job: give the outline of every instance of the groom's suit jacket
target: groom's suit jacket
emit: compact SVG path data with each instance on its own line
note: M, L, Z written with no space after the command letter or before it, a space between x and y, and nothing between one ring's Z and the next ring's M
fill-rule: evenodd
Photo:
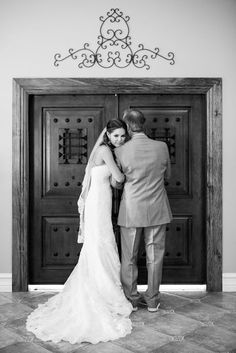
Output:
M170 163L169 154L167 146L164 142L156 141L149 138L143 133L138 133L133 135L132 139L120 147L115 149L115 153L117 161L126 177L122 196L120 206L118 218L118 225L125 227L146 227L169 223L172 218L172 216L164 184L164 177L170 178Z

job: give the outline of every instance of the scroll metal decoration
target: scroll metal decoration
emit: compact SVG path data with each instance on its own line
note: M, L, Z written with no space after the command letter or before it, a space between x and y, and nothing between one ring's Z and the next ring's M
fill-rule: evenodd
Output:
M78 68L88 68L93 67L96 63L103 68L110 68L114 66L118 68L125 68L132 64L138 68L146 68L146 71L150 69L149 61L158 57L163 59L169 61L170 65L175 65L174 52L168 52L167 56L161 55L159 47L152 50L145 48L143 44L138 44L138 49L134 51L131 47L130 29L128 23L131 17L127 16L123 16L123 12L116 8L107 12L107 16L105 19L102 15L99 19L102 23L100 27L100 34L97 42L98 46L96 50L92 50L89 44L85 43L83 47L77 50L71 48L68 50L69 54L63 57L58 53L54 55L54 65L59 67L59 63L69 58L74 60L78 60Z

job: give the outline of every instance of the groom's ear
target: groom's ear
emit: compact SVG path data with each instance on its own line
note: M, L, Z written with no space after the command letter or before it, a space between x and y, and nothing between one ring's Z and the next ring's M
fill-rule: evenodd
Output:
M127 125L127 130L130 137L131 137L132 133L132 131L129 125Z

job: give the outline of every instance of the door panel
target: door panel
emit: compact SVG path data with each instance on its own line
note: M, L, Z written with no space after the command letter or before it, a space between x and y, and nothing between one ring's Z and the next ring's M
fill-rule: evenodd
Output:
M30 157L30 210L31 214L30 235L29 283L64 283L77 261L82 246L76 243L79 223L77 208L77 200L80 192L85 169L91 150L107 121L115 116L115 96L97 95L87 95L72 96L34 96L31 102L30 143L31 152Z
M170 181L166 182L166 187L174 218L172 222L167 227L166 252L164 260L163 283L205 283L205 220L204 216L205 212L205 186L204 182L205 168L205 123L204 96L198 95L121 95L119 102L120 102L119 111L122 112L128 108L140 109L144 114L146 119L147 134L153 139L165 141L168 146L170 154L172 170L172 175ZM140 250L139 269L139 283L147 283L147 276L144 243Z
M80 185L80 181L83 179L84 169L87 163L91 148L95 142L102 126L102 114L101 110L90 109L85 111L84 109L45 109L43 111L43 153L44 161L43 195L45 198L53 196L63 196L74 195Z

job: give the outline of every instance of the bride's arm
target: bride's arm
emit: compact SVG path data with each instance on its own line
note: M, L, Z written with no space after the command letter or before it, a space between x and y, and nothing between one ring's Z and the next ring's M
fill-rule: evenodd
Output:
M113 178L119 183L123 183L124 179L125 179L124 175L120 170L115 162L111 151L108 147L104 146L101 146L100 149L101 156L103 160L108 167L111 173Z

